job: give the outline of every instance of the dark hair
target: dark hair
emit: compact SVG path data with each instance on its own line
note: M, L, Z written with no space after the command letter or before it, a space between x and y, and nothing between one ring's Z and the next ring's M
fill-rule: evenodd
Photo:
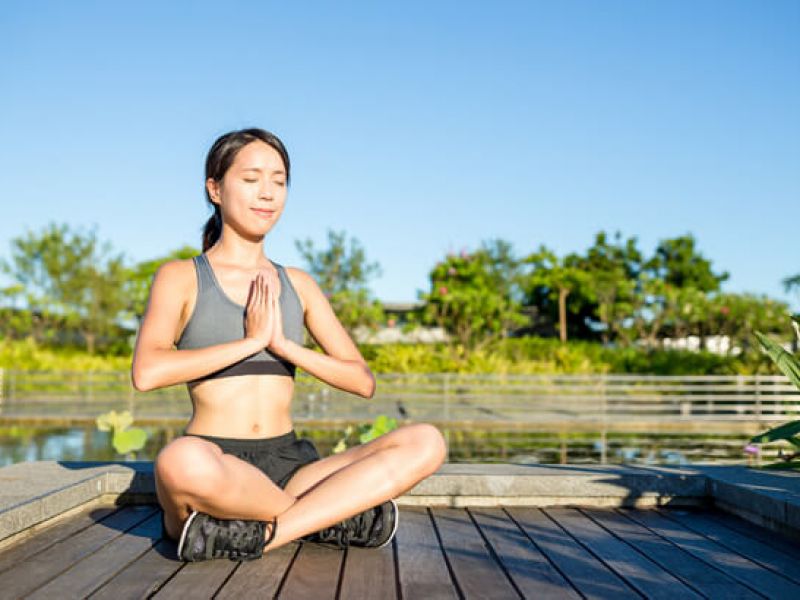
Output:
M206 187L205 182L208 178L213 178L217 182L221 181L233 162L239 151L246 145L254 141L262 141L277 151L283 160L286 172L286 181L288 186L290 178L290 162L287 150L281 140L271 132L258 128L249 128L230 132L216 139L209 151L206 159L204 187L206 199L215 212L208 220L203 229L202 248L204 252L216 243L221 236L222 228L222 217L219 205L213 203Z

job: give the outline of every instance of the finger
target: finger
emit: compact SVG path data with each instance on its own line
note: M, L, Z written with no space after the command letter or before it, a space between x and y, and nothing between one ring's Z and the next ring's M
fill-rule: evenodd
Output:
M254 295L255 283L255 281L251 281L251 283L249 287L247 300L246 302L246 306L248 309L251 307Z
M257 276L255 286L256 292L256 296L254 304L257 306L261 305L263 302L263 283L260 277L261 276Z

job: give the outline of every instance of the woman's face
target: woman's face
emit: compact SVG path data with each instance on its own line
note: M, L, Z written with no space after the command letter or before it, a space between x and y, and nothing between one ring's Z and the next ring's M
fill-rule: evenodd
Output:
M206 183L212 201L221 206L223 221L244 236L263 236L273 227L282 213L285 203L287 191L287 176L281 156L274 148L261 141L254 141L241 148L219 185L210 177Z

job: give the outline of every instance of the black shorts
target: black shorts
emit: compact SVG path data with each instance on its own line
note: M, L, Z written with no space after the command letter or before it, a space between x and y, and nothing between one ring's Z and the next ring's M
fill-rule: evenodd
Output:
M273 437L257 439L245 439L220 437L188 433L184 432L184 435L190 435L208 440L219 446L224 453L236 456L256 466L281 488L285 487L295 472L303 466L320 459L320 455L311 440L297 437L296 432L293 430L288 433Z

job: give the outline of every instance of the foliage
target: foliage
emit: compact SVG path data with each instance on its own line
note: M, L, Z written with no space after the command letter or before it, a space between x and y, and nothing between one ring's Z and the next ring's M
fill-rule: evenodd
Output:
M123 287L125 272L122 255L107 257L112 248L108 242L100 246L94 229L87 233L70 231L69 225L51 223L41 234L29 233L12 240L12 261L0 261L0 268L15 279L19 285L6 288L5 293L23 297L33 314L39 315L39 319L33 321L33 335L39 340L45 340L45 330L57 331L56 320L62 321L68 328L73 328L80 332L90 354L94 352L97 340L102 337L109 338L114 331L114 322L125 309Z
M365 443L397 428L397 422L395 418L391 418L384 415L378 415L372 423L360 425L356 431L352 426L348 426L345 430L344 435L337 443L331 452L338 453L342 452L348 448L348 440L351 446ZM354 434L358 441L356 444L353 440Z
M113 430L112 443L117 453L127 455L135 456L134 452L142 449L146 443L147 433L142 428L128 428L133 422L133 418L129 410L118 413L114 410L107 413L99 415L96 419L96 424L99 431L109 431Z
M123 371L130 370L131 364L131 355L115 356L92 354L76 349L67 348L58 349L44 348L31 337L22 340L0 339L0 368L39 371Z
M537 298L546 297L550 302L557 303L558 310L559 336L562 342L567 342L567 300L573 292L580 294L586 289L590 281L589 275L583 270L572 265L575 261L569 258L560 260L553 252L542 245L539 250L531 254L524 259L524 263L532 267L531 273L523 281L526 299L530 303L535 303Z
M368 263L364 249L357 239L351 238L348 246L346 233L328 230L328 248L316 251L312 239L295 240L296 247L305 261L309 272L315 279L328 298L335 313L344 326L351 334L360 326L376 329L384 319L382 304L371 296L367 283L374 276L380 276L381 270L378 263Z
M431 287L428 293L419 292L419 298L426 303L419 320L423 323L437 325L455 337L459 344L469 350L475 350L492 341L506 336L512 327L522 325L527 321L520 313L520 303L513 296L514 279L504 267L509 261L509 250L507 245L487 244L471 254L464 250L458 255L450 253L446 258L435 265L429 275ZM517 265L511 261L512 268Z
M781 345L759 332L754 333L764 351L777 366L789 379L792 384L800 390L800 359L786 351ZM752 438L750 443L764 443L776 441L786 441L795 448L795 452L781 458L786 462L792 461L800 456L800 420L795 420L767 431ZM800 339L800 320L792 316L792 323L798 339Z

